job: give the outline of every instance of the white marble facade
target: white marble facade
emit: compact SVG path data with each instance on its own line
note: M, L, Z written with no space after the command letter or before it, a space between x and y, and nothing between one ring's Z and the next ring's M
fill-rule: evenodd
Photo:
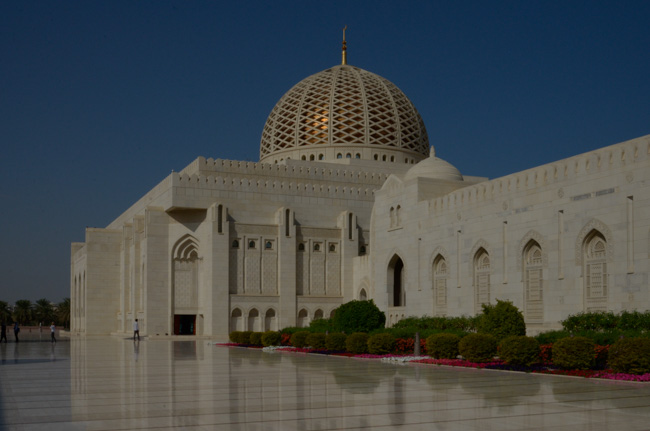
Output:
M199 157L180 172L171 174L105 228L87 228L85 242L71 244L72 332L83 334L131 333L133 319L138 318L142 335L155 336L191 334L225 340L230 330L275 330L287 326L307 326L312 319L329 316L338 305L353 299L374 299L392 323L408 315L470 315L480 310L480 304L507 298L523 310L531 332L557 327L567 315L585 310L647 310L650 306L648 289L650 234L650 135L493 180L466 176L432 152L421 117L399 89L378 75L344 64L305 78L287 93L274 108L263 131L260 164Z

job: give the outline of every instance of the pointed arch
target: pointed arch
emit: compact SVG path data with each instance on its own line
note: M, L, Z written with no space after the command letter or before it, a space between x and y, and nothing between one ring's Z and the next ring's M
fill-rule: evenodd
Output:
M449 268L448 261L442 253L437 253L434 257L431 267L432 277L432 283L434 311L434 315L446 315L447 309L447 289L449 273Z
M592 229L586 236L583 242L582 250L583 262L584 307L585 311L606 311L607 307L609 286L608 261L608 242L603 233L596 229Z
M172 284L171 288L172 308L172 314L174 317L174 323L173 334L180 335L180 321L195 321L198 314L199 300L199 268L200 262L198 240L191 235L187 234L176 241L172 249ZM198 328L193 325L192 328Z
M576 238L575 249L575 253L576 265L583 266L584 248L585 241L589 235L591 235L592 231L597 231L604 237L607 247L606 252L608 261L612 261L614 253L613 237L611 231L608 226L599 220L595 219L592 219L581 229Z
M242 312L240 308L236 307L231 311L230 320L230 332L235 331L242 331L243 329L243 325Z
M490 303L490 295L491 285L490 281L491 275L491 265L490 256L486 249L481 246L475 253L472 260L473 268L473 278L475 295L475 312L477 313L481 311L481 305Z
M173 259L188 260L194 257L198 258L198 252L199 248L198 244L198 240L190 234L186 234L179 239L175 244L172 249L172 253Z
M543 292L544 284L543 278L544 256L543 250L540 244L534 239L529 239L522 251L519 257L522 262L522 269L524 285L524 294L525 298L524 305L524 315L526 322L535 323L543 323L544 319L544 296Z
M477 255L477 252L482 248L490 256L492 256L492 249L488 242L480 238L474 245L471 250L469 254L470 258L468 263L469 265L469 270L471 274L474 269L474 262L473 258Z
M389 302L392 307L402 307L406 305L405 290L404 282L405 278L405 266L403 261L399 254L395 253L390 260L387 266L387 283Z
M264 331L274 331L278 330L277 325L277 314L275 309L274 308L271 308L267 309L264 315Z
M547 251L547 246L545 238L538 232L534 230L530 230L523 236L519 242L518 248L517 259L517 267L521 268L524 263L524 257L526 248L529 246L531 239L538 244L542 252L542 263L543 267L547 267L548 263Z
M308 312L306 308L302 308L298 313L297 318L297 326L300 327L307 327L309 324L309 316Z

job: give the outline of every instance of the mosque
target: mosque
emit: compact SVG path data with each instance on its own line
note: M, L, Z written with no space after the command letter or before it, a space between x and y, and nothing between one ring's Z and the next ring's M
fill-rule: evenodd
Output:
M338 306L353 299L372 299L386 314L389 326L406 316L472 315L497 299L510 300L523 311L530 333L559 327L560 319L585 310L649 310L650 234L650 135L495 179L465 175L437 155L430 145L425 125L414 105L396 85L376 74L347 64L345 40L341 63L303 79L282 96L269 115L262 131L259 163L199 157L181 171L170 174L105 228L86 228L84 242L71 244L71 325L73 334L130 334L134 319L138 319L143 336L195 335L224 340L232 330L275 330L289 326L307 326L311 320L329 317Z

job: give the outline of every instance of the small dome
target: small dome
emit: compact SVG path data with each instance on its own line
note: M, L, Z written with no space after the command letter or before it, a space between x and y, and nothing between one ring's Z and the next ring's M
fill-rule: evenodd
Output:
M452 181L463 181L463 177L459 170L451 164L444 160L436 157L432 148L430 157L418 163L406 172L404 179L406 181L415 178L425 178Z
M399 88L389 81L375 74L353 66L343 64L325 70L303 79L286 93L273 108L263 129L260 148L260 162L271 162L289 158L297 159L316 154L316 160L331 160L347 154L377 159L378 153L409 162L417 162L427 156L429 143L427 133L422 119L413 104Z

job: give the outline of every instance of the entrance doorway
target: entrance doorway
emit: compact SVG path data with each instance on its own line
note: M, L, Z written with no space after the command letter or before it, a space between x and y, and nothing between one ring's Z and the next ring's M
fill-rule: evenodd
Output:
M174 335L196 335L196 315L174 315Z

